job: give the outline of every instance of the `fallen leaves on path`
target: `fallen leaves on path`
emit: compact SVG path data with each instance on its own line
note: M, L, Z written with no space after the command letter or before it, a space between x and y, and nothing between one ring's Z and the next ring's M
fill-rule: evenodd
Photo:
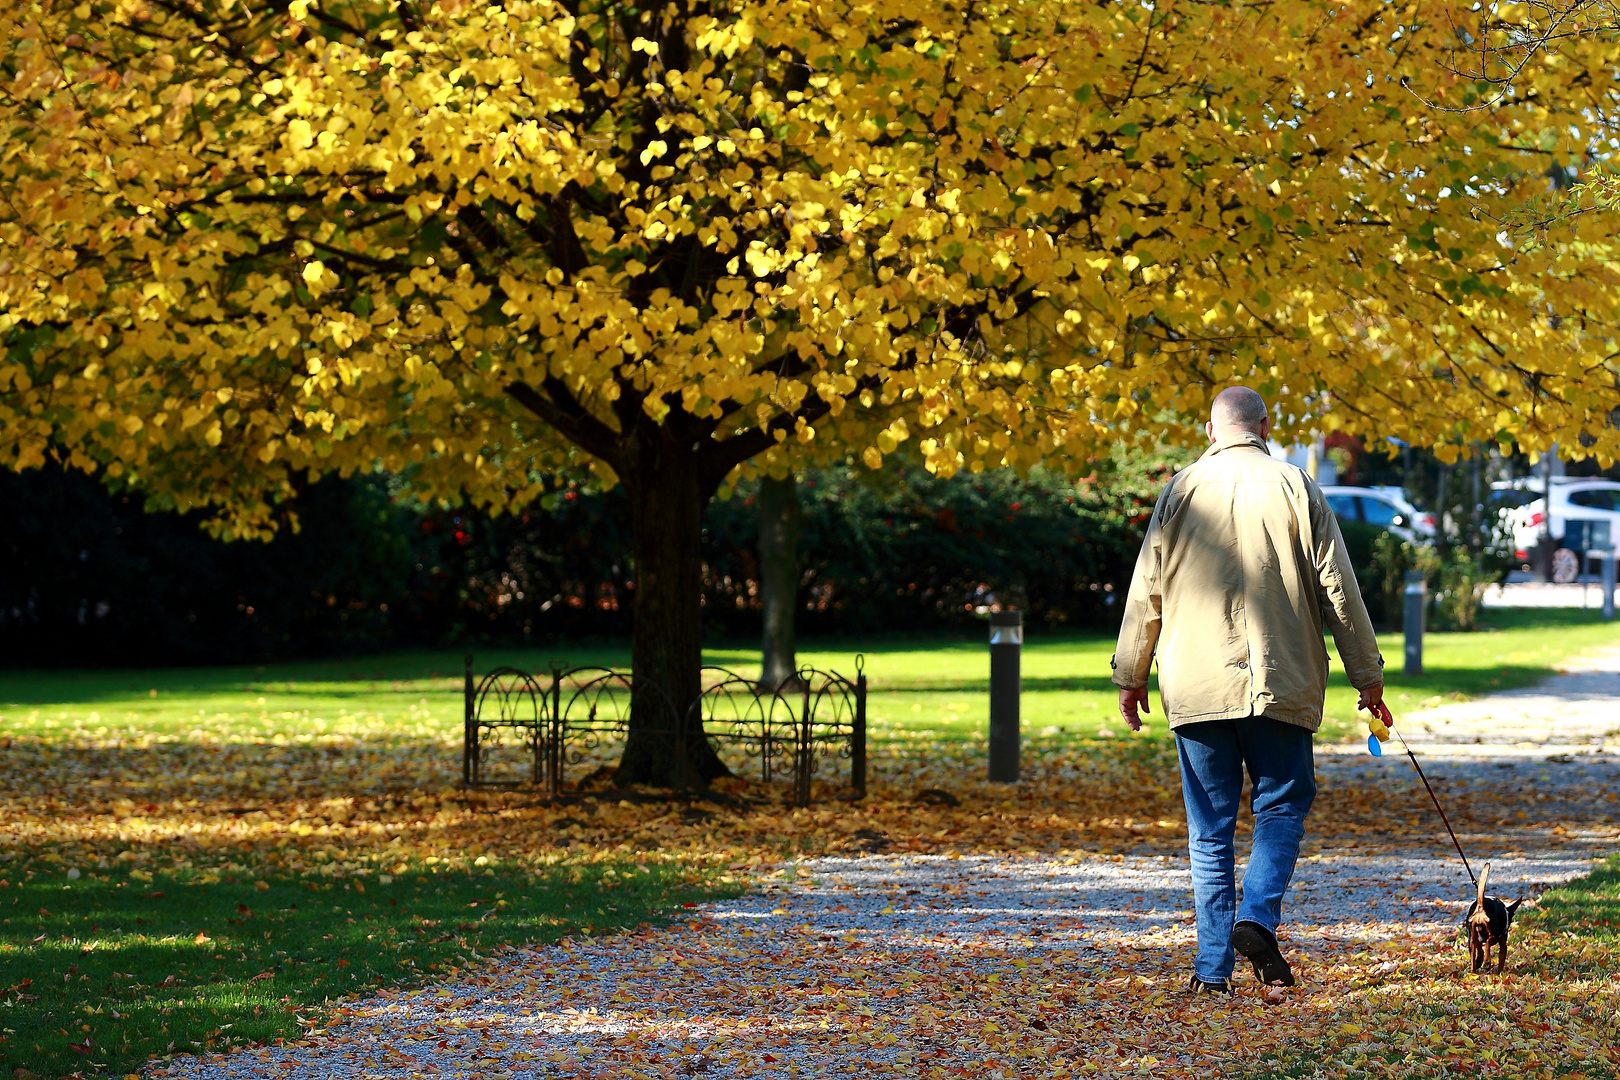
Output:
M1611 1024L1619 1003L1612 946L1599 972L1557 979L1565 957L1553 935L1528 932L1513 972L1501 978L1466 976L1450 925L1368 921L1311 927L1285 940L1302 981L1273 1005L1244 973L1231 1000L1182 994L1191 928L1158 922L1121 887L1108 901L1139 908L1065 915L1063 893L990 885L977 865L954 873L950 859L917 868L878 858L879 869L854 868L861 881L804 881L793 870L770 875L763 894L713 906L678 928L506 953L470 980L368 999L343 1009L340 1022L288 1048L176 1063L170 1074L200 1080L311 1080L326 1076L657 1077L983 1076L987 1077L1446 1076L1556 1077L1613 1075L1620 1062ZM1057 863L1012 860L1031 886L1064 874ZM1123 876L1153 874L1151 862L1135 858ZM817 876L840 868L810 863Z

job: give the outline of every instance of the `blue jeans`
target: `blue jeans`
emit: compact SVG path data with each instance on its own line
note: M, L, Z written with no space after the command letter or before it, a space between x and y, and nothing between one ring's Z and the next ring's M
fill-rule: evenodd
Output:
M1304 728L1267 718L1199 722L1175 728L1189 828L1189 850L1197 921L1198 949L1194 972L1200 980L1214 983L1229 979L1235 965L1231 937L1236 921L1253 921L1274 933L1281 919L1282 898L1294 870L1306 818L1316 793L1311 733ZM1242 907L1236 904L1234 834L1246 767L1252 783L1253 846L1244 875Z

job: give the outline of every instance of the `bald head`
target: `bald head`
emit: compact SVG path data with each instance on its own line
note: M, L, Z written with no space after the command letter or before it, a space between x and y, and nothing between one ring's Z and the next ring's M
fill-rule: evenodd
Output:
M1261 423L1267 419L1267 410L1263 398L1252 389L1242 386L1232 386L1221 391L1214 399L1211 409L1210 420L1218 428L1236 428L1257 432Z
M1212 442L1229 433L1248 432L1268 438L1271 425L1264 400L1257 392L1245 386L1232 386L1221 391L1213 400L1207 432Z

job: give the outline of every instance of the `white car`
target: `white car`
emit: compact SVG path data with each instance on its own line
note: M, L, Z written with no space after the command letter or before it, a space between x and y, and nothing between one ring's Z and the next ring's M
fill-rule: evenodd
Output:
M1559 546L1586 551L1611 548L1620 538L1620 482L1596 478L1553 478L1550 533ZM1541 540L1548 510L1539 478L1493 484L1493 497L1501 501L1519 504L1507 511L1512 530L1516 558L1523 561Z
M1323 486L1322 490L1335 514L1343 522L1356 521L1385 528L1407 542L1432 543L1438 530L1435 514L1418 511L1406 498L1400 488L1380 487Z

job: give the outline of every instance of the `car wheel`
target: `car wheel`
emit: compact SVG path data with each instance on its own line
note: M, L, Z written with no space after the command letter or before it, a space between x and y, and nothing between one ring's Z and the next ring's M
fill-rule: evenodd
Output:
M1553 580L1557 583L1571 583L1575 581L1578 575L1579 567L1579 560L1575 552L1567 548L1561 548L1555 551L1553 558Z

